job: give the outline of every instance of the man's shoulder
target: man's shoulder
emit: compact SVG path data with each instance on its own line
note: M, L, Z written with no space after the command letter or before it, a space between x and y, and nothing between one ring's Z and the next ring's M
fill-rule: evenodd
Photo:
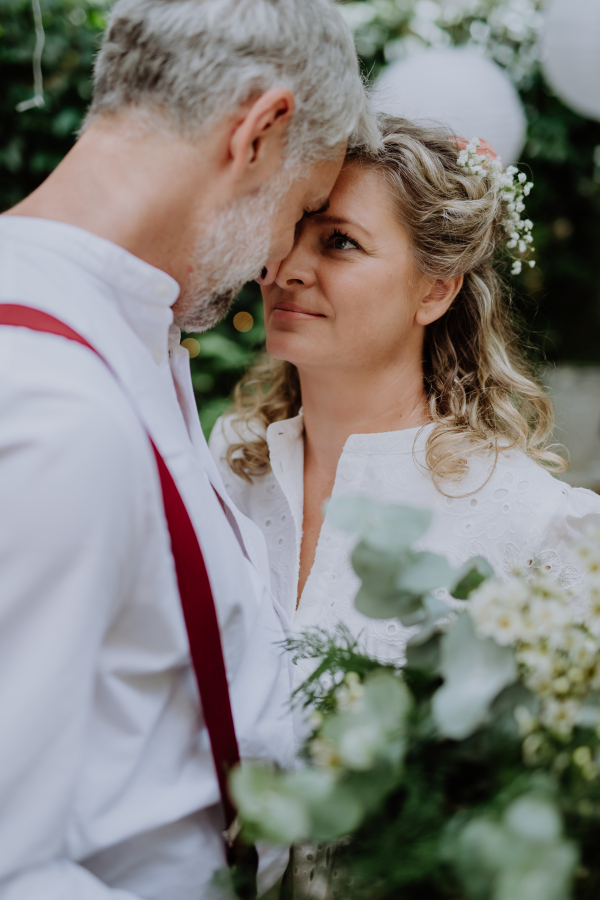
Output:
M119 470L132 471L145 454L149 459L151 452L143 427L118 382L100 358L87 348L66 339L21 328L0 327L0 415L3 425L0 435L0 447L22 447L22 452L60 454L74 461L79 456L85 456L90 471L96 465L105 470L109 464Z

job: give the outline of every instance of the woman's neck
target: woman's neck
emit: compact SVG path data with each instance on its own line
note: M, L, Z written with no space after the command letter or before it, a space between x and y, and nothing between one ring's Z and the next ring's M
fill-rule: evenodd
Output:
M322 471L334 474L344 446L350 435L390 432L419 426L428 423L427 399L420 367L414 372L415 366L409 364L375 372L347 372L303 369L299 370L302 395L305 435L305 459Z
M375 373L314 370L299 369L304 415L304 509L298 585L298 603L313 563L323 519L323 502L332 494L338 462L348 437L355 433L375 433L405 429L424 424L428 421L426 410L426 397L420 363L409 365L401 365Z

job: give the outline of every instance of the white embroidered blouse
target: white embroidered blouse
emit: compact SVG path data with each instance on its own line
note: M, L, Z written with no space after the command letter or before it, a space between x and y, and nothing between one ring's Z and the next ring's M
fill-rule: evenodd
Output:
M582 581L573 547L589 524L600 525L600 496L588 490L573 488L555 478L520 451L501 452L491 477L492 460L476 455L470 461L468 473L452 492L463 495L452 499L437 491L424 465L424 449L431 425L396 432L352 435L348 438L339 461L332 496L366 495L377 501L430 509L433 513L432 525L418 546L444 555L456 566L475 554L485 556L499 576L508 576L514 566L542 567L554 573L564 586L574 586ZM317 626L331 632L341 620L360 640L365 650L383 660L402 661L410 631L395 620L370 620L355 609L353 601L360 584L349 560L356 539L334 527L326 516L317 545L314 562L296 610L303 513L303 419L301 415L269 425L267 434L272 470L250 484L233 473L224 459L229 443L240 443L226 416L217 421L209 443L231 498L241 511L260 527L267 542L273 593L287 610L297 635ZM310 661L300 661L295 674L296 686L310 673Z

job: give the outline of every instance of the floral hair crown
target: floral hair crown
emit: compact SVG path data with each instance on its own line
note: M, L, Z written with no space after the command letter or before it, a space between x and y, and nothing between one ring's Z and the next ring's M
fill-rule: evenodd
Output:
M524 197L528 196L534 184L527 180L527 175L514 166L510 166L503 172L500 158L492 156L487 148L484 153L478 152L483 143L474 137L461 151L457 160L458 165L472 174L487 177L492 180L505 204L507 212L503 226L508 238L506 245L510 252L517 249L520 254L525 254L528 250L533 251L532 223L531 219L523 219L522 215L525 210ZM510 253L513 260L511 274L518 275L522 272L523 260ZM535 260L527 260L529 267L535 267Z

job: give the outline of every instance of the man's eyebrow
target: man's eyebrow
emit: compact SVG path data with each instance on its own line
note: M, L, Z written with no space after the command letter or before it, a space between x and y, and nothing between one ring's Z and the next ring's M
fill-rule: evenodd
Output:
M354 220L336 216L328 215L321 215L321 221L325 224L340 226L351 226L359 229L368 237L372 239L372 234L362 225L358 222Z
M306 217L310 217L323 214L325 212L329 209L330 203L329 199L326 199L318 208L310 210L305 210L304 215Z

